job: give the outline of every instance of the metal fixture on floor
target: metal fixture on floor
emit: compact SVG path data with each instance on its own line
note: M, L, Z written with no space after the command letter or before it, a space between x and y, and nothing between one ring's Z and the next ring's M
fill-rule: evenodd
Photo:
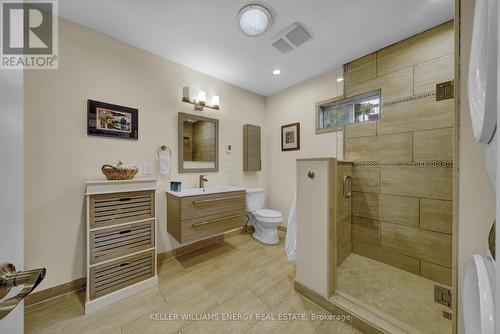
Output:
M46 272L46 268L17 272L15 266L9 263L4 263L0 265L0 299L6 296L12 287L24 285L24 288L16 295L10 298L0 302L0 320L7 316L17 305L22 300L34 290L44 279Z

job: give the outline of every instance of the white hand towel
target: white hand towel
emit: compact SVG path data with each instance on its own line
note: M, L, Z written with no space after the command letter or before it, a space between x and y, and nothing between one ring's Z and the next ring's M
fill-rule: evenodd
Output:
M296 206L297 196L295 193L290 209L287 230L285 245L285 249L288 257L289 262L296 261L296 254L297 232L297 217Z
M159 159L160 165L160 173L166 175L170 175L171 157L166 155L160 155Z

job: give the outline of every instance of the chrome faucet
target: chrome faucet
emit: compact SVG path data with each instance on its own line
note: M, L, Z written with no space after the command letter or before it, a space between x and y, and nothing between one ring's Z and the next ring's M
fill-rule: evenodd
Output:
M208 182L208 178L207 180L206 175L200 175L199 178L199 188L204 188L205 186L205 182Z

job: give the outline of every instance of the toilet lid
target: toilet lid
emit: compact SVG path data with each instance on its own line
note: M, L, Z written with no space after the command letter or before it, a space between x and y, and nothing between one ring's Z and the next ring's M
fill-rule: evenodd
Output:
M266 209L262 209L257 211L256 210L256 215L267 218L279 218L282 216L281 212L274 210Z
M495 324L494 295L492 283L494 280L494 271L494 266L490 259L484 257L479 255L473 255L469 261L464 279L463 296L463 309L465 330L465 334L495 334Z

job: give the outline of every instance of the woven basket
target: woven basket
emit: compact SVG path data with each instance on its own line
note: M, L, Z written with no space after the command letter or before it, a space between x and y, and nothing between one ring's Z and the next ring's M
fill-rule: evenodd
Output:
M120 162L117 166L107 165L103 165L101 169L103 174L106 176L107 180L128 180L133 179L133 178L138 172L138 168L135 167L131 168L121 167L124 165Z

